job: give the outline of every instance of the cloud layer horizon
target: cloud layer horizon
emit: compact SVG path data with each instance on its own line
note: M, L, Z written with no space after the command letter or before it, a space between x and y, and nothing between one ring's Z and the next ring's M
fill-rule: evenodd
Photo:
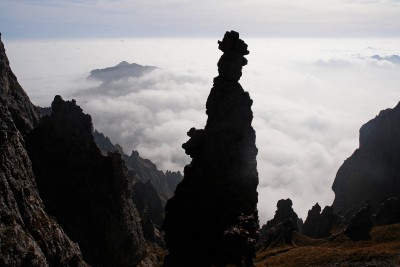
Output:
M331 204L334 196L331 188L336 172L342 163L358 147L358 129L365 123L376 116L380 110L394 107L400 99L398 90L400 65L396 60L400 52L400 40L360 39L249 39L249 64L244 67L243 76L240 82L253 100L253 125L257 135L259 183L259 213L262 224L273 217L278 199L291 198L296 212L304 219L309 209L317 202L322 206ZM206 39L135 39L107 40L44 41L12 41L5 44L14 72L34 103L41 106L49 106L55 94L59 94L67 99L74 98L84 111L92 115L94 127L122 146L128 154L133 149L138 150L141 156L150 159L162 170L180 170L191 161L180 146L189 138L185 134L191 127L202 128L206 124L205 104L217 70L216 64L221 54L217 48L216 40ZM133 63L160 67L144 76L113 81L102 88L100 82L86 79L91 70L113 66L124 60Z

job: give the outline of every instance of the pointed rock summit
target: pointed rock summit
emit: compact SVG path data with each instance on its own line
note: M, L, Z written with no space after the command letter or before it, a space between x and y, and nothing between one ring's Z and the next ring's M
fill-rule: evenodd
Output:
M223 53L218 63L219 76L214 79L214 85L211 91L206 104L208 119L204 130L192 128L188 133L189 139L183 146L186 153L192 157L192 162L184 168L184 180L178 185L173 198L168 201L166 208L166 216L163 226L165 233L165 239L169 252L165 259L164 267L195 266L226 266L230 264L237 266L253 266L255 254L255 247L258 237L257 189L258 181L257 164L256 160L257 150L255 143L255 132L251 124L253 117L251 107L253 102L238 82L242 74L242 67L248 63L244 56L248 54L247 46L236 31L225 32L223 40L218 42L219 48Z

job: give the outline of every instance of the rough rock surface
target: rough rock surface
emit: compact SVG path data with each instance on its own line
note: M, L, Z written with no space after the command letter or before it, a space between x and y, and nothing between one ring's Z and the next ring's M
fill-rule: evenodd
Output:
M132 175L125 166L120 154L111 152L108 157L104 157L96 145L92 133L91 117L83 113L80 107L76 105L75 101L64 101L60 96L56 96L52 104L52 114L43 118L39 126L32 130L26 137L27 149L31 160L41 196L45 204L47 212L55 217L71 238L78 243L82 251L84 259L89 263L96 266L135 266L145 255L145 245L139 215L132 200Z
M257 164L256 160L257 150L255 143L255 132L251 125L253 117L251 109L252 102L248 93L244 91L238 81L242 74L242 67L248 63L244 56L248 54L247 45L240 39L237 32L232 31L225 34L223 41L219 41L219 48L223 53L218 63L219 76L214 79L214 85L211 91L206 104L208 118L205 129L191 129L188 133L189 141L182 145L186 153L192 157L192 162L184 168L184 180L178 185L173 198L169 200L166 206L166 216L163 226L165 233L165 239L169 252L165 259L164 266L168 267L191 266L224 266L231 264L238 266L252 266L255 255L255 247L258 237L257 189L258 181Z
M71 241L57 222L45 213L43 203L38 192L30 160L26 151L23 135L30 131L37 122L39 117L39 113L36 107L32 104L15 77L10 68L3 44L0 39L0 266L87 266L84 262L78 245Z
M334 213L332 207L328 206L325 207L321 213L321 208L317 202L308 213L307 219L305 220L302 233L307 236L314 238L320 238L327 237L331 235L333 230L338 228L343 225L343 217Z
M371 207L370 205L366 204L365 206L361 207L358 211L350 220L344 232L348 237L354 241L363 240L371 239L370 232L373 226L373 223L371 219L372 212Z
M16 77L10 68L9 61L6 55L4 45L1 40L1 33L0 36L0 71L1 69L0 78L1 85L0 98L0 104L5 107L7 107L8 112L11 114L13 122L20 133L24 135L34 127L38 122L40 118L40 113L38 108L32 104L29 98L18 82Z
M160 227L164 219L164 209L160 198L152 185L150 181L144 182L138 181L134 184L133 189L134 201L139 211L147 210L153 223L159 227Z
M161 246L165 245L161 236L159 230L164 219L164 208L161 200L158 194L151 183L151 180L144 183L141 181L136 181L133 187L133 200L140 214L143 232L146 239L152 242L155 242Z
M378 116L361 127L360 132L360 144L358 149L354 152L352 156L345 161L338 171L335 179L332 188L335 193L335 199L332 205L336 213L340 212L344 213L348 209L365 200L369 200L372 206L376 207L390 197L400 197L400 103L394 108L381 111Z
M395 224L400 223L400 199L395 197L393 197L388 199L380 205L378 210L376 214L373 217L374 223L381 226L384 225Z
M266 228L260 230L261 234L260 238L261 242L260 242L263 246L268 247L274 247L282 244L283 243L290 245L293 245L293 236L294 232L296 229L296 225L292 220L291 218L288 218L281 222L268 229Z
M282 222L286 221L287 219L291 219L294 224L295 228L295 230L299 230L302 226L299 220L298 216L294 211L292 207L293 203L290 199L282 199L277 202L277 209L276 211L273 219L269 220L265 226L268 230L269 229L273 227Z

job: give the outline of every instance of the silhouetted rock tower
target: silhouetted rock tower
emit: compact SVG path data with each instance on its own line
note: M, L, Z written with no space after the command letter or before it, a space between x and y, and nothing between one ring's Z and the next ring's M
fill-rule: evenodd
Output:
M258 179L256 156L257 150L255 143L255 132L251 125L253 114L251 108L253 102L238 82L242 74L242 67L248 63L244 56L248 54L247 46L236 31L226 32L222 42L218 41L220 49L223 53L218 63L219 76L214 79L214 85L211 91L206 104L208 119L204 130L192 128L188 133L189 141L182 146L187 154L192 157L192 162L184 168L184 180L178 185L173 198L169 200L166 206L166 216L163 226L165 233L165 239L169 252L164 262L164 267L195 266L225 266L230 263L239 266L253 266L255 254L255 247L258 237L258 216L257 207L258 195L257 191Z

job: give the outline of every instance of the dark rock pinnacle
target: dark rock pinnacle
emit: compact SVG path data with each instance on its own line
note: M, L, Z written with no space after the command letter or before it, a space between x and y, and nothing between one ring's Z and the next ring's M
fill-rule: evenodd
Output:
M237 31L226 32L223 41L219 41L219 48L223 53L218 63L219 76L214 79L214 85L211 91L206 104L208 119L205 129L192 129L188 132L189 140L182 146L187 154L192 157L192 162L184 168L184 180L178 185L173 198L169 200L166 206L166 216L163 226L165 233L165 239L169 252L165 260L164 266L168 267L191 266L224 266L231 264L238 266L253 266L258 235L257 191L258 179L256 156L257 150L255 143L255 132L251 125L253 117L251 108L252 100L238 82L242 74L242 67L248 63L244 56L248 54L247 45L240 39Z
M84 260L93 266L114 266L125 267L136 266L146 255L145 247L139 214L132 199L132 179L119 153L109 153L107 157L103 156L94 141L92 130L91 116L84 113L74 100L65 102L60 96L56 96L52 104L52 114L43 118L39 125L26 136L26 145L40 193L48 213L55 217L71 238L78 243L82 251Z

